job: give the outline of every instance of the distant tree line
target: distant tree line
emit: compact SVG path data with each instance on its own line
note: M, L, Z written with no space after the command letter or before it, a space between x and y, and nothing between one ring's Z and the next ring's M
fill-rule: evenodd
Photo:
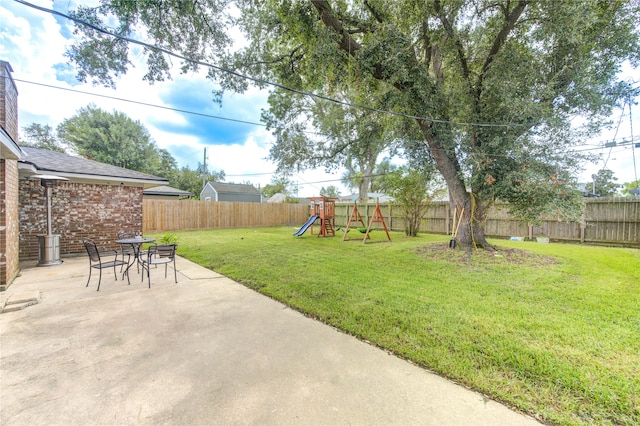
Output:
M130 118L125 114L117 111L109 112L91 104L80 109L73 117L66 119L55 129L48 125L33 123L23 128L20 140L20 145L47 149L74 155L108 164L133 170L167 179L172 187L191 192L198 197L205 181L223 181L225 177L224 170L209 172L200 162L195 170L185 167L179 168L175 159L166 149L159 148L143 124Z

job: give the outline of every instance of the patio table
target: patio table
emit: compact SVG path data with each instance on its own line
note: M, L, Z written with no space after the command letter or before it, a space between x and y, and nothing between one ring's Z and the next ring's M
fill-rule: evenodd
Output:
M127 244L132 246L134 254L134 258L133 261L129 263L127 267L123 273L124 278L124 274L128 274L128 271L134 263L139 262L140 251L142 244L155 242L155 238L141 237L137 237L133 238L129 238L119 239L115 242L121 244Z

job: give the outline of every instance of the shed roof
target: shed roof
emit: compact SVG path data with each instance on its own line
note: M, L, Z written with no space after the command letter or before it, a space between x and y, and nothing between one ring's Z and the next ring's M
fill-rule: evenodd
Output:
M57 175L75 180L87 180L116 181L129 184L141 185L146 188L161 185L166 185L169 181L160 177L98 162L83 158L40 148L26 147L20 147L25 154L20 161L21 169L29 169L35 173L44 173Z
M259 194L259 192L253 185L249 184L223 183L225 182L207 182L219 193L238 193L255 194Z

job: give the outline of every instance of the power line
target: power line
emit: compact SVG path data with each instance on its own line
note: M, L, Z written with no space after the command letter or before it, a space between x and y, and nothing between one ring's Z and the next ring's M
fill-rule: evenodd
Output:
M316 98L345 106L351 108L358 108L374 112L386 114L404 118L424 120L432 123L479 127L502 127L506 128L519 127L529 127L537 123L515 124L482 123L456 122L458 121L443 120L422 116L418 116L380 109L360 104L340 100L327 96L300 90L259 78L242 74L238 72L203 61L187 57L164 48L114 33L98 26L68 15L58 11L38 6L23 0L14 0L14 1L34 9L50 14L59 16L92 29L100 33L134 44L169 55L190 63L214 69L218 71L232 75L239 78L251 81L260 85L267 85L304 96Z
M160 105L113 96L101 94L42 83L17 78L13 78L14 81L54 89L103 98L109 99L161 109L193 115L244 124L266 127L266 124L220 116L213 115L199 112ZM603 148L610 147L609 144L613 143L615 147L631 144L636 140L632 137L630 140L624 139L618 142L608 140L579 145L576 146L587 146L592 147L581 150L575 150L572 152L583 152L599 150ZM321 136L326 136L324 134L312 131L302 131L303 133ZM508 157L508 155L492 154L484 154L490 157ZM418 142L423 144L423 141Z
M13 78L14 81L55 89L81 94L109 99L146 106L194 115L222 120L263 127L267 127L267 125L263 123L249 121L219 116L188 110L181 109L154 104L118 97L62 87L44 83L35 82L18 78ZM302 133L324 137L327 136L321 133L309 130L301 130ZM10 77L4 76L5 80ZM273 128L282 128L277 126L276 126Z
M258 126L266 127L266 125L262 123L253 122L225 117L218 116L192 111L143 102L113 96L105 95L57 86L41 83L15 78L14 81L50 88L76 93L120 101L157 108L167 110L210 118Z
M172 111L199 116L257 126L266 127L266 124L249 121L219 116L160 105L113 96L100 94L74 89L66 88L58 86L30 81L18 78L12 79L18 82L81 94L109 99ZM629 140L625 139L619 142L611 141L604 141L599 143L579 145L580 146L591 146L591 148L587 148L580 150L573 150L575 153L595 151L605 148L623 147L626 145L632 145L635 140L633 137ZM508 158L513 156L506 154L482 154L488 157L501 158ZM241 175L227 175L230 177L237 177L272 174L276 172L270 172L266 173L261 173ZM307 131L303 131L303 133L325 136L317 132ZM320 181L319 183L323 183L326 181Z

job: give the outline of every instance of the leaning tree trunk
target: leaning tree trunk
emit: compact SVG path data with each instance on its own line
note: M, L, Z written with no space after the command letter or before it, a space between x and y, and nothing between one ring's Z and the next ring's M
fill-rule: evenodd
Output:
M457 245L465 247L480 246L486 249L494 249L486 240L484 229L488 206L486 202L473 196L473 194L467 191L462 176L461 168L454 153L448 154L448 150L432 135L430 125L422 120L417 120L419 126L424 134L437 167L445 180L449 191L451 209L457 209L457 217L462 213L462 220L458 229L456 240Z

